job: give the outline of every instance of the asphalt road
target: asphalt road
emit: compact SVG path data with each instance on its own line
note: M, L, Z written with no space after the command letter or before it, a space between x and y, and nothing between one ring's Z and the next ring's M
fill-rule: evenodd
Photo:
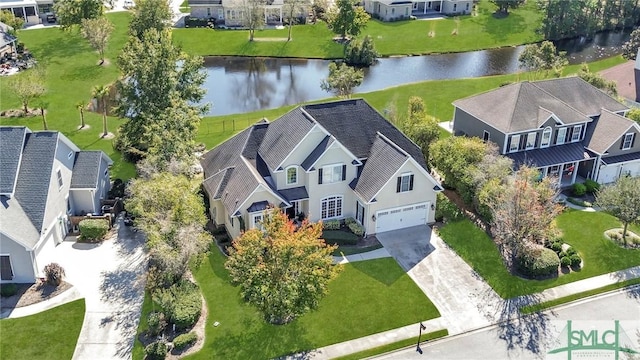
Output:
M481 359L568 359L570 352L561 350L551 355L547 352L556 349L566 349L569 344L575 346L588 345L600 344L614 344L617 333L620 347L630 346L639 352L636 359L640 359L640 285L567 305L546 312L437 341L421 344L422 355L413 347L374 357L378 359L462 359L466 360ZM573 347L571 354L572 359L616 359L614 350L586 350ZM619 359L627 359L627 354L619 352ZM616 326L615 320L619 320L616 333ZM572 321L567 328L568 320Z

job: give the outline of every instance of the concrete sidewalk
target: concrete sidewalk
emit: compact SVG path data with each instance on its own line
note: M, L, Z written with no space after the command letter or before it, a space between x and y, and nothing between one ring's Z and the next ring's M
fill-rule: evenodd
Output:
M47 300L23 307L19 307L5 311L0 314L0 319L9 318L18 318L33 315L76 300L83 298L82 295L76 287L72 285L72 287L60 294Z
M388 251L384 248L380 248L372 251L362 253L343 256L333 256L334 263L339 264L344 264L353 262L391 257Z

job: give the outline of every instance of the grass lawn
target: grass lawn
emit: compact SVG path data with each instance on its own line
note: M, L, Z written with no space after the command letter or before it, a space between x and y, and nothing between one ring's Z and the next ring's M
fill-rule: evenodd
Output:
M583 269L557 278L544 280L527 280L510 274L503 264L502 259L493 241L481 230L468 220L448 224L441 228L439 232L442 239L458 253L474 270L478 272L497 293L505 299L521 295L536 293L552 287L595 276L640 265L640 251L621 248L609 240L605 239L603 234L605 230L621 226L616 218L601 212L585 212L568 210L556 218L558 227L563 231L563 240L575 248L583 259L584 263Z
M444 329L433 332L424 334L420 337L416 337L399 341L389 344L370 349L353 354L333 359L336 360L358 360L389 352L410 346L415 347L418 341L422 344L448 335L448 329Z
M3 359L21 360L56 359L72 359L85 314L85 302L83 298L70 303L62 305L41 313L23 318L7 319L0 320L0 352Z
M227 272L223 265L226 258L215 248L208 258L194 274L204 294L209 312L206 329L206 340L203 350L187 358L192 359L265 359L324 346L403 326L439 316L438 310L397 264L392 258L353 263L345 266L339 277L330 284L329 293L320 303L319 309L305 315L289 324L280 326L267 324L256 310L241 299L238 288L231 286ZM140 359L141 351L134 349L134 359ZM214 327L210 324L219 320L220 326Z
M376 20L369 21L361 36L369 35L374 38L377 50L384 56L454 52L458 52L523 44L541 41L542 37L535 33L541 22L541 14L535 1L529 1L520 8L511 11L508 17L500 19L493 16L497 6L485 0L479 3L478 16L459 16L459 26L453 18L424 21L383 22ZM327 27L324 22L295 26L292 31L293 42L248 42L248 30L214 30L201 28L174 29L174 40L188 52L201 55L227 55L326 58L341 58L343 54L342 46L331 40L335 35ZM257 31L255 37L260 38L287 38L288 28L279 30L273 29ZM457 26L458 34L452 35ZM430 31L436 35L429 37Z
M130 12L107 13L108 19L114 24L115 30L111 37L105 56L111 63L107 66L98 66L99 57L77 31L64 32L58 28L27 30L20 31L19 38L33 54L40 64L45 65L47 72L46 86L48 90L43 99L48 102L47 117L49 129L61 131L81 149L104 150L113 160L112 177L129 178L135 175L135 170L132 165L121 160L120 154L113 149L111 140L103 140L99 138L102 128L102 116L85 110L85 120L91 129L82 131L76 130L80 123L80 116L75 104L81 101L87 103L91 100L91 89L96 85L102 85L114 82L120 73L116 63L118 55L127 38L128 25L130 18ZM1 109L18 108L20 104L19 100L7 86L7 82L12 77L0 77L0 92L2 99ZM24 125L34 130L43 130L41 116L25 119L0 119L0 125ZM110 116L108 123L108 129L114 133L120 121Z

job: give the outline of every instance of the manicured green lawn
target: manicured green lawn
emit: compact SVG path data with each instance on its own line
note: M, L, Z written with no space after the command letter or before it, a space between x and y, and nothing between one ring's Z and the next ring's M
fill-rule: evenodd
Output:
M536 293L552 287L595 276L640 265L640 251L621 248L605 238L603 234L605 230L621 226L615 217L599 212L594 213L570 210L562 214L556 219L558 227L563 231L563 240L575 248L583 259L584 263L582 270L548 280L527 280L510 274L505 267L497 248L489 236L468 220L448 224L441 228L439 232L442 239L458 253L474 270L478 272L497 293L505 299L521 295Z
M454 18L420 21L381 22L377 20L371 20L360 36L369 35L373 37L378 51L384 56L453 52L457 52L524 44L541 41L542 37L534 31L540 25L541 17L535 1L529 1L519 9L511 11L508 17L500 19L493 16L496 6L485 0L480 2L478 16L459 16L458 35L451 35L457 25ZM313 24L294 26L292 35L293 41L289 42L267 41L248 42L248 31L244 30L174 29L174 40L183 46L187 52L202 55L227 55L326 58L341 58L343 54L342 46L331 40L335 35L327 27L324 22ZM287 38L287 28L279 30L273 29L256 31L256 38ZM429 32L433 32L435 36L429 38Z
M416 337L399 341L389 344L370 349L353 354L337 358L334 360L358 360L389 352L411 346L415 347L420 340L421 345L429 341L444 337L448 335L448 329L445 329L425 334L420 337Z
M120 74L116 63L117 57L125 41L130 17L130 12L107 13L108 19L114 24L115 29L106 52L106 58L112 63L107 66L98 66L99 57L77 31L65 32L57 28L20 31L19 38L33 54L40 64L45 66L47 70L46 86L47 90L44 100L49 103L47 110L49 129L61 131L82 149L97 149L105 151L114 161L112 177L128 178L135 175L134 166L121 160L120 154L113 149L111 140L100 139L102 127L102 116L85 110L85 120L91 129L79 131L80 117L75 104L81 101L88 103L91 98L91 89L96 85L102 85L114 82ZM20 101L6 85L10 77L0 77L1 110L20 107ZM41 116L27 119L0 119L0 125L25 125L34 130L43 130ZM120 120L109 116L108 125L110 131L115 132Z
M23 318L7 319L0 320L0 355L3 359L26 360L72 359L85 314L85 302L83 298L70 303L62 305L41 313Z
M189 359L265 359L316 348L438 317L440 313L431 302L396 263L390 258L353 263L345 266L339 277L330 284L328 296L322 300L319 309L305 315L289 324L279 326L267 324L255 309L244 302L240 296L238 288L230 285L228 274L223 265L226 258L215 248L209 257L194 274L204 294L209 312L206 328L206 341L203 349ZM218 327L211 326L214 321L221 322ZM141 351L137 350L135 358L140 358Z

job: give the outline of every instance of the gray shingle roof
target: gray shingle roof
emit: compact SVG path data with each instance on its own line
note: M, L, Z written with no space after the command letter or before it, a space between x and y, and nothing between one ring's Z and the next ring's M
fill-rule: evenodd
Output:
M620 155L608 157L604 157L600 160L604 163L608 165L623 162L638 160L640 159L640 152L634 152L632 153L628 153Z
M634 121L631 120L603 109L600 116L588 129L584 142L587 148L599 154L604 154L615 142L620 140L623 135L634 125Z
M245 145L251 133L253 127L249 127L236 135L232 137L205 154L204 155L201 161L202 166L205 174L205 178L217 173L222 170L231 166L234 166L239 155L243 153Z
M17 38L12 35L8 34L9 26L1 22L0 23L0 49L1 49L8 45L17 41Z
M598 115L603 108L613 112L623 111L629 108L615 100L599 89L595 87L578 77L573 76L564 78L545 80L534 82L538 87L588 116Z
M583 113L574 108L537 86L537 83L522 82L501 87L497 89L456 101L452 103L457 107L489 124L504 133L510 133L524 131L539 128L549 117L553 112L564 124L587 122L591 120Z
M424 157L420 148L410 140L399 130L362 99L346 100L320 104L307 105L303 107L312 117L357 157L361 159L369 157L372 146L377 137L378 131L413 157L423 168L428 169Z
M234 214L238 208L251 194L258 186L259 182L249 168L247 164L240 159L228 179L228 181L225 187L219 189L219 196L228 214Z
M299 187L279 190L279 192L283 197L289 201L295 201L309 198L308 193L305 186L301 186Z
M89 188L98 188L98 182L102 155L102 151L81 151L76 154L74 162L70 188L74 189Z
M308 171L311 167L325 151L334 141L331 136L326 136L314 149L302 163L301 167Z
M371 148L369 157L364 165L362 172L356 183L354 184L353 189L362 196L364 200L371 201L375 195L388 181L398 170L408 158L406 154L400 150L381 136L377 136Z
M274 171L289 154L308 132L312 129L315 124L313 120L307 118L299 107L292 110L277 120L270 124L259 149L259 153L269 168Z
M518 168L524 164L536 167L543 167L579 161L592 158L592 155L586 152L582 143L573 143L560 146L555 146L547 148L537 149L507 154L504 155L514 160L514 168Z
M269 202L267 201L262 201L258 202L255 202L250 205L246 210L250 213L262 211L268 208L269 204Z
M25 138L27 131L27 127L0 127L0 194L13 194L20 163L20 158L24 144Z
M59 133L50 131L43 131L34 133L28 134L22 157L22 161L20 166L17 185L15 191L15 197L20 203L24 211L33 224L36 229L42 230L45 211L49 189L50 181L54 181L51 174L58 141Z
M269 123L260 123L255 125L251 128L251 132L244 147L242 154L244 157L250 160L256 160L258 150L260 146L269 127Z

